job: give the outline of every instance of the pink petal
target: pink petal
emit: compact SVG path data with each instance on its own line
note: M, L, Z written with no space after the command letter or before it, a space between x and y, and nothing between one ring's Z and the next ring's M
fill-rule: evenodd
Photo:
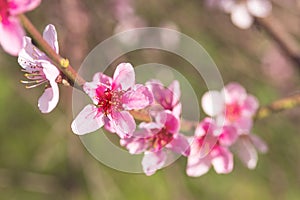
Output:
M104 114L99 114L97 108L93 105L87 105L77 116L72 123L71 127L73 132L78 135L82 135L93 132L100 128L104 125Z
M9 10L11 15L17 15L25 12L28 11L35 9L41 2L41 0L12 0L9 2L10 6L10 10Z
M0 35L1 35L0 39L0 43L3 49L8 53L14 56L17 56L20 51L22 47L23 39L23 35L24 37L25 33L18 19L14 17L10 17L5 24L0 22Z
M222 145L226 146L230 146L237 140L238 136L237 130L232 126L225 126L224 125L223 130L219 137L219 141Z
M104 121L105 123L104 128L108 131L112 133L116 133L115 128L114 130L114 126L111 120L110 120L106 117L104 117Z
M185 156L188 156L190 152L189 144L186 138L181 134L176 134L173 136L173 140L170 143L165 146L173 151L179 154L181 154Z
M242 110L243 108L243 113L246 113L247 115L252 117L256 112L259 106L259 102L258 102L257 98L253 97L255 96L249 95L248 96L245 101Z
M233 169L233 156L231 152L226 148L220 147L218 147L211 152L212 160L212 164L215 170L218 174L225 174L230 173Z
M237 152L238 155L241 160L249 169L253 169L256 167L258 158L256 150L248 137L240 137L238 141L236 142Z
M153 102L153 97L152 93L148 90L148 88L142 85L138 84L135 84L129 91L124 94L122 98L123 106L126 110L130 110L137 109L137 110L145 108Z
M252 24L254 20L252 16L249 13L247 8L245 4L240 4L233 6L233 8L231 10L231 19L233 24L242 29L249 29Z
M226 104L228 104L236 102L243 102L247 97L247 93L244 87L239 84L239 83L232 82L228 84L224 87L224 88L222 92L223 93L225 94L225 100Z
M209 115L210 116L215 116L223 112L225 103L224 102L224 97L220 92L216 91L208 91L210 92L206 92L202 97L201 104L202 102L202 107L205 113Z
M238 133L241 134L248 134L250 131L253 125L253 121L252 117L242 117L240 118L234 123L236 128L237 128Z
M174 105L172 112L174 115L175 116L178 118L180 118L180 117L182 110L182 105L183 104L179 103L175 106Z
M250 13L255 16L258 17L265 17L269 15L272 9L272 5L270 1L268 0L247 0L247 7Z
M147 134L147 131L143 130L140 130L142 131L138 131L142 134L135 133L133 137L121 139L120 142L121 145L126 147L129 151L129 153L134 154L138 154L143 152L149 147L148 142L143 136Z
M157 170L162 168L164 166L166 159L166 154L161 150L162 151L154 152L145 152L145 154L143 158L142 163L143 169L146 175L149 176L154 174Z
M126 111L116 112L114 111L112 114L112 121L114 125L114 129L115 129L117 134L122 138L128 137L128 136L132 135L136 128L136 124L134 119L130 113Z
M253 134L249 134L250 139L255 147L260 153L266 153L268 151L268 147L266 143L258 136Z
M181 94L179 81L175 80L169 85L168 90L172 92L172 105L176 105L179 102Z
M158 124L164 125L165 128L171 133L177 133L179 131L180 125L179 119L174 116L170 111L164 111L159 113L158 113L155 119Z
M211 161L208 155L207 157L200 159L198 159L198 156L196 159L191 156L189 156L188 159L186 172L188 176L197 177L201 176L208 172L210 168L211 164Z
M38 102L38 106L41 112L44 113L48 113L52 111L56 106L58 104L59 98L59 92L58 85L54 83L53 83L50 88L45 89L45 90L43 94L39 99Z
M205 118L200 122L196 128L195 132L195 136L200 137L204 136L205 135L209 132L209 133L213 133L216 129L215 121L212 119L207 117Z
M135 73L133 67L130 63L122 63L118 65L113 76L113 88L117 88L121 85L121 89L126 91L127 90L134 85L135 81Z
M47 42L55 51L58 55L59 51L59 47L58 44L57 33L55 28L56 27L51 24L49 24L49 26L48 24L44 30L43 35L43 37Z
M97 85L101 84L102 85L107 86L105 87L110 87L112 83L112 78L111 78L108 76L100 72L96 73L93 77L93 81L92 82Z

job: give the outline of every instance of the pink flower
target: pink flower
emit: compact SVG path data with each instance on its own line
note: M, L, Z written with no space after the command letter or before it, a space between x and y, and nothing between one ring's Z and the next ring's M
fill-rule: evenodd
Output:
M167 158L166 150L168 149L179 154L187 156L189 153L189 145L187 140L182 134L178 133L179 129L180 123L179 119L173 115L170 111L163 111L155 114L155 122L147 123L140 123L140 129L136 131L132 137L123 139L120 141L121 145L127 148L131 154L138 154L144 152L144 157L142 161L143 169L145 174L149 176L153 174L159 169L163 167Z
M59 98L59 89L57 84L56 79L59 76L60 72L51 62L49 58L45 54L32 44L30 37L24 37L23 47L20 52L18 58L19 63L26 73L25 76L30 80L21 82L32 85L26 87L28 88L32 88L40 85L46 83L46 88L43 94L38 101L38 106L42 113L48 113L52 111L56 106L58 102ZM44 31L43 37L54 50L59 54L59 50L56 31L54 25L47 25Z
M112 79L111 78L101 73L95 74L92 82L85 83L83 89L91 98L94 104L87 105L78 115L72 123L72 129L75 134L82 135L95 131L100 128L105 124L109 125L110 130L114 131L122 138L129 136L136 130L136 124L134 118L129 112L130 110L139 109L143 109L153 102L153 97L149 90L144 86L140 84L135 84L135 74L132 65L128 63L120 63L117 67Z
M256 167L258 159L257 150L261 153L265 153L269 150L266 144L261 138L256 135L252 134L248 134L247 136L246 134L240 136L237 141L234 145L233 147L241 161L250 169L254 169Z
M8 53L15 56L18 55L18 54L22 47L23 37L25 33L20 22L18 18L18 15L28 11L32 10L38 6L40 4L41 0L0 0L0 43L4 50Z
M247 94L246 90L238 83L228 83L221 92L215 91L210 91L204 94L202 98L202 106L204 111L209 115L218 118L218 122L233 125L236 127L240 134L248 133L252 127L253 121L253 117L257 110L259 105L257 100L254 96Z
M230 173L233 168L233 156L228 147L235 143L238 136L235 128L231 126L218 127L216 123L213 119L209 118L205 118L198 126L195 131L195 135L192 141L190 154L188 158L187 169L186 171L189 176L193 176L195 177L200 176L208 172L212 164L217 173L222 174Z
M147 81L146 85L152 92L154 97L155 103L161 106L163 110L170 110L176 117L180 117L181 111L182 106L180 102L180 92L181 94L179 82L175 80L170 84L168 88L165 88L161 82L157 80L153 80L148 82Z

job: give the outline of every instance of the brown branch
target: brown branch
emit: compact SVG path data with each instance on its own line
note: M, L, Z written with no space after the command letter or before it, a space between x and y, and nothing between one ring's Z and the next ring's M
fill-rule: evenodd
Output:
M63 58L54 51L48 43L44 40L42 36L39 32L31 22L25 15L19 15L20 18L24 27L41 49L54 63L67 78L68 78L72 85L78 89L82 90L82 87L85 82L85 80L80 76L77 73L72 67L69 62L68 59Z
M293 62L300 72L300 50L298 45L294 38L292 38L279 21L275 19L271 14L269 17L265 18L256 18L256 23L269 34L272 39L277 43L282 50L285 55Z

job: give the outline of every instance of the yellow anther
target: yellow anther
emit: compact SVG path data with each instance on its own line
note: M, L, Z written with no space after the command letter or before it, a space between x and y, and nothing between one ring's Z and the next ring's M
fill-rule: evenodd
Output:
M64 59L64 58L60 60L60 64L63 68L67 68L69 65L69 60L68 59Z

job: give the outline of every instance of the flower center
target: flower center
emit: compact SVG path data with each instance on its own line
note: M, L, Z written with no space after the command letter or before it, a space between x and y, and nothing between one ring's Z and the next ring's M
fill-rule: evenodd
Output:
M0 0L0 22L4 22L8 19L9 13L9 2L8 4L7 0Z
M241 109L239 105L237 104L239 103L231 103L233 104L228 104L226 105L226 109L225 111L226 117L230 122L234 122L235 121L240 117L241 113Z
M103 91L100 87L96 89L96 90L98 102L97 107L98 105L98 110L106 115L107 115L112 112L113 108L115 110L122 110L122 105L120 99L122 92L112 91L112 90L108 88Z
M45 83L49 82L48 81L43 71L41 66L33 65L30 66L30 67L25 70L21 70L25 72L27 72L23 75L29 80L22 80L21 82L25 84L27 84L26 87L27 88L33 88ZM27 62L25 61L24 61L25 63Z
M156 151L160 150L162 148L173 140L173 134L169 132L164 128L162 129L150 139L150 146Z

